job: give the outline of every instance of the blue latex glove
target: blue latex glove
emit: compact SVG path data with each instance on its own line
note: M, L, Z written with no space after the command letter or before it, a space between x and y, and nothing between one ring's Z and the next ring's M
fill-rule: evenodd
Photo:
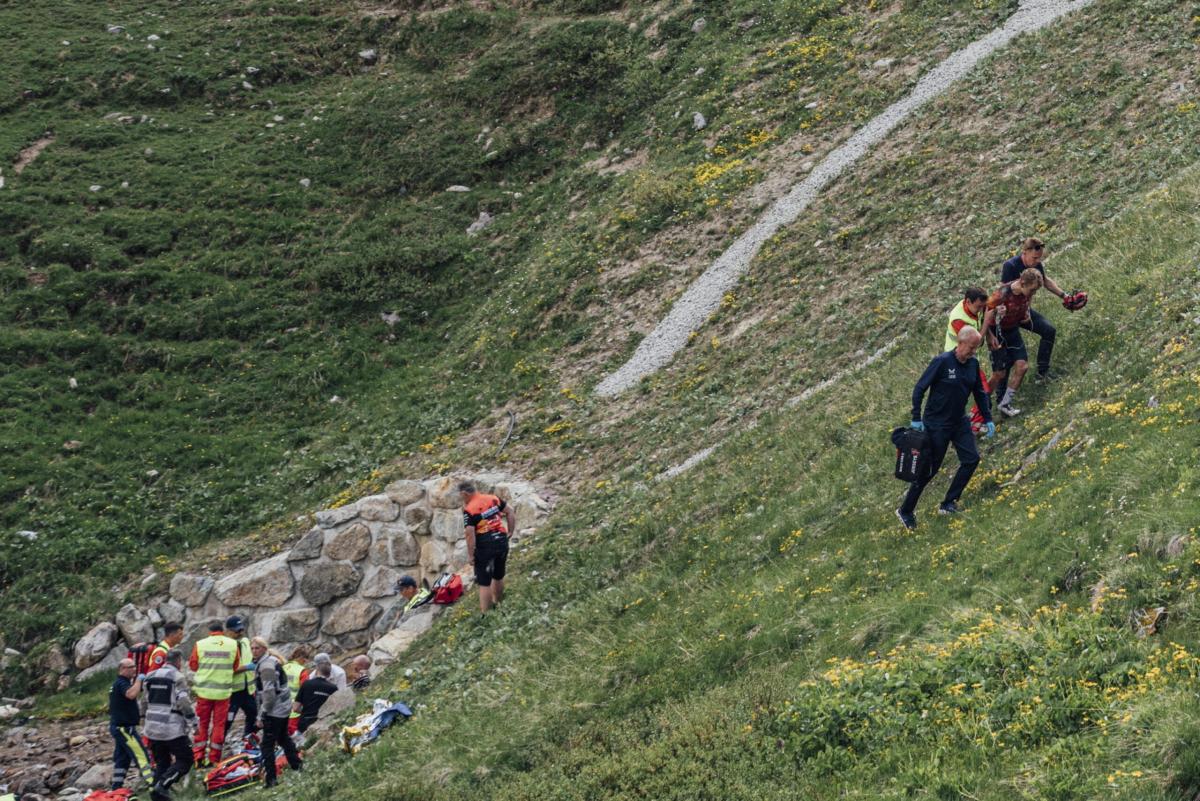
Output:
M146 674L138 674L135 681L138 682L144 682L146 677Z
M250 662L242 666L242 670L245 672L254 672L257 666L255 662Z
M918 420L913 420L910 424L910 428L917 431L924 431L924 425L922 421Z
M990 439L994 438L996 429L994 422L987 422L986 425L986 437Z

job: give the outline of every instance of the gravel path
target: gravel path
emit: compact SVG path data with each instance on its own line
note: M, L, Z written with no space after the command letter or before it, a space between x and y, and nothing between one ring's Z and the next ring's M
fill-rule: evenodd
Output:
M724 294L733 289L763 244L783 227L794 222L819 192L916 110L945 91L987 57L1022 33L1038 30L1066 14L1091 5L1096 0L1028 0L1000 27L956 52L920 79L912 93L886 109L833 151L799 184L774 204L701 275L697 278L653 331L640 344L629 360L595 387L600 396L614 396L635 385L643 377L667 365L688 340L689 334L701 327L719 305Z

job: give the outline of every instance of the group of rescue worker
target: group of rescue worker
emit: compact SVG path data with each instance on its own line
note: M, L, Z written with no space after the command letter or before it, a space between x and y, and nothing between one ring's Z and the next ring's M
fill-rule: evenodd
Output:
M1050 364L1057 331L1047 319L1031 307L1032 298L1043 288L1060 298L1064 307L1073 312L1086 306L1087 292L1066 292L1047 275L1042 260L1046 246L1038 237L1025 238L1018 253L1003 263L999 285L991 294L976 286L966 289L963 300L950 309L942 352L931 361L913 389L910 428L929 434L929 468L920 479L912 482L896 515L907 530L917 527L915 508L924 488L938 472L951 443L954 447L960 464L938 509L941 514L959 514L958 502L980 459L974 435L982 431L990 439L996 434L991 412L993 396L996 408L1008 418L1022 413L1013 403L1028 369L1028 353L1021 334L1023 328L1040 337L1036 360L1038 380L1046 382L1057 380ZM986 341L993 375L988 380L974 355ZM963 412L971 395L977 404L970 419Z

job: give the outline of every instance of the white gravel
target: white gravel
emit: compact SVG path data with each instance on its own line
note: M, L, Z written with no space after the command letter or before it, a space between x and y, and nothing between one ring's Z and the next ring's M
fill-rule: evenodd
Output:
M945 91L987 57L1019 35L1045 27L1062 16L1090 5L1096 0L1027 0L1003 25L953 54L921 78L911 94L890 106L823 159L804 180L774 204L701 275L697 278L653 331L641 343L628 361L596 386L599 396L614 396L635 385L642 378L667 365L687 342L691 332L701 327L719 305L724 294L733 289L763 244L783 227L794 222L819 192L916 110Z

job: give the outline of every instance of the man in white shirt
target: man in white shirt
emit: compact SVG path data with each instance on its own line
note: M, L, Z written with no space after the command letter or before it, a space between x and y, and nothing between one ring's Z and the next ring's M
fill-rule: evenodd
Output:
M347 688L347 675L344 669L333 663L328 653L320 652L314 658L314 665L319 666L324 663L330 665L330 672L329 679L339 690Z

